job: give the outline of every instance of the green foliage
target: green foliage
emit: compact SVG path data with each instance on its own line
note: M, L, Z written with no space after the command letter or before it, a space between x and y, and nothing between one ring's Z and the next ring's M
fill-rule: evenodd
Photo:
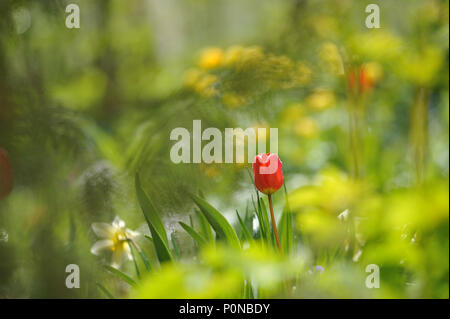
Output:
M201 212L208 221L216 233L217 239L226 241L227 243L236 248L240 248L239 240L233 228L223 216L223 215L207 202L203 199L193 194L190 195L192 199L199 208Z
M199 246L202 246L206 244L207 243L206 239L205 239L196 231L193 228L182 222L180 222L181 227L196 241Z
M81 29L66 29L62 1L0 1L0 148L6 152L12 169L0 164L0 190L6 189L0 200L0 298L147 298L449 298L449 165L448 0L382 1L380 30L365 28L365 1L297 1L253 0L201 1L201 6L193 6L191 0L153 1L149 11L145 1L105 1L77 0L82 13ZM278 128L278 154L282 160L285 188L272 196L283 253L277 251L266 196L259 194L246 175L247 164L211 163L174 164L170 159L172 129L181 127L191 131L193 120L202 119L202 128ZM79 265L83 275L81 289L65 289L61 275L70 262ZM380 289L367 289L364 284L367 264L380 265ZM117 215L125 225L110 225ZM270 136L258 136L258 142L269 142Z
M129 276L121 271L113 267L106 265L105 264L105 269L107 270L118 277L131 286L135 286L137 285L135 281Z
M170 250L166 232L161 220L153 205L148 197L142 189L140 182L139 175L136 175L135 182L137 196L142 210L152 235L153 242L155 246L158 257L160 262L170 261L173 259L172 254Z

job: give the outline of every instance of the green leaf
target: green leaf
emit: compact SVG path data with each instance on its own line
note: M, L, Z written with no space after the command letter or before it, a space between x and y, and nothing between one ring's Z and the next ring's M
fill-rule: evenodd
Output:
M150 263L146 255L143 251L144 250L140 249L134 241L129 239L129 244L133 246L136 250L140 256L145 267L147 271L150 271L151 269ZM149 236L145 235L143 236L147 237L153 244L153 240Z
M198 210L196 208L195 212L197 215L200 222L200 229L201 233L207 242L213 242L214 240L214 235L210 225L208 222L208 221L204 215Z
M286 205L281 216L278 227L280 238L280 242L284 253L289 254L293 249L294 240L293 235L293 216L289 204L287 200L287 194L286 187L284 187L286 198Z
M110 299L115 299L115 297L101 284L97 282L96 284L99 289Z
M239 240L234 230L222 214L207 202L203 199L195 195L191 194L191 197L196 204L200 209L200 210L206 218L216 233L218 238L226 240L232 247L240 248Z
M286 207L283 211L282 215L279 222L278 229L280 237L280 242L284 253L287 254L291 252L293 247L293 231L292 214Z
M136 258L134 252L134 246L131 245L131 240L128 239L127 241L130 249L130 251L132 258L136 273L136 274L139 280L141 277L139 269Z
M259 205L261 212L262 217L265 229L266 229L268 236L268 237L272 237L271 233L271 226L270 226L268 214L266 206L263 199L258 196Z
M241 218L237 210L236 209L236 214L239 222L242 229L243 234L245 239L246 240L251 243L253 242L253 239L251 234L244 222Z
M194 240L196 242L201 246L205 245L207 242L200 234L191 227L188 225L182 222L178 222L181 226Z
M171 236L171 240L173 248L176 258L179 258L180 256L180 251L179 246L176 241L176 239L174 235L174 232L172 232Z
M268 242L268 233L266 229L265 228L265 224L262 215L260 207L260 205L259 204L257 208L252 195L252 202L256 215L258 219L259 227L259 231L261 239L265 242Z
M253 289L252 287L251 280L247 278L246 283L244 283L244 294L243 298L246 299L254 299Z
M169 248L168 238L163 224L152 203L149 198L143 190L141 186L140 179L138 174L136 174L135 183L138 200L147 222L150 230L158 258L160 262L172 261L173 259L172 254Z
M108 265L104 265L105 269L106 269L113 274L117 276L126 282L130 285L134 287L138 286L137 285L136 283L131 277L117 269Z

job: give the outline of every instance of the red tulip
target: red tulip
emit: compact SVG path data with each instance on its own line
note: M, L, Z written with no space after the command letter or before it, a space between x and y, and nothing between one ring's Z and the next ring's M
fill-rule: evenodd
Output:
M7 153L4 149L0 148L0 199L1 199L5 197L12 191L13 185L13 178L12 171Z
M267 153L267 154L264 153L256 156L252 164L254 175L254 181L256 186L259 191L267 195L275 193L283 184L282 163L279 158L276 154Z
M279 238L274 213L272 199L272 194L276 192L283 184L282 162L276 154L264 153L256 156L252 164L254 175L254 181L256 186L259 191L267 195L268 197L271 219L274 236L281 255L282 253L282 249Z
M352 93L358 93L363 94L371 91L375 84L374 81L368 73L364 66L354 68L350 68L348 72L348 84L349 88Z

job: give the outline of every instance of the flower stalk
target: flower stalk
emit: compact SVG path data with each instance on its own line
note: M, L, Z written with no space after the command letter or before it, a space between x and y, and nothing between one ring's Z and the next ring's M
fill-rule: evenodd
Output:
M272 194L268 194L268 198L270 210L272 226L276 242L278 248L280 252L281 255L282 253L282 248L280 242L275 219L274 215L272 199Z

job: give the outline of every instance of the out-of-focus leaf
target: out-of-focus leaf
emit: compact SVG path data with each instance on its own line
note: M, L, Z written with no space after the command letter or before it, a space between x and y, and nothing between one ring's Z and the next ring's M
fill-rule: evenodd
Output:
M260 237L261 237L263 241L268 242L268 230L266 230L264 220L261 212L260 205L257 206L254 201L253 196L252 198L252 203L258 220L259 226Z
M279 222L278 228L280 236L280 241L284 254L288 254L292 251L294 243L293 232L293 218L292 213L290 209L286 187L284 185L284 190L286 198L286 204Z
M249 243L253 242L253 239L250 232L242 219L239 214L237 210L236 209L236 214L240 225L242 229L243 234L246 241L251 242Z
M172 233L171 236L171 240L174 252L176 258L179 258L180 256L180 251L179 246L174 235L174 233Z
M137 285L135 281L129 276L121 271L115 268L108 265L104 265L105 269L123 280L130 285L134 287L138 286Z
M201 233L205 239L209 242L213 242L214 238L214 235L210 225L208 222L208 221L204 215L198 210L194 210L197 215L199 219L200 223L200 227Z
M275 246L275 240L269 221L268 212L265 204L263 198L260 198L258 194L259 207L261 212L262 219L265 226L265 228L267 232L267 242Z
M150 263L145 253L131 240L129 240L129 244L133 246L136 250L140 256L145 267L147 271L150 271L151 269ZM147 237L153 242L149 236L145 236Z
M218 237L218 238L226 240L230 245L239 248L240 246L239 240L234 230L222 214L207 202L203 199L191 193L191 197L196 204L204 215L215 231Z
M114 299L116 298L112 295L113 294L108 291L110 290L108 290L101 284L97 282L96 284L101 291L110 299Z
M172 261L173 257L170 250L166 232L163 224L153 205L148 197L143 190L140 183L139 175L136 175L135 183L136 187L136 191L138 199L146 220L150 229L158 258L160 262Z
M278 229L280 237L280 242L284 253L287 254L291 252L293 247L293 229L292 214L286 207L283 211L282 215L279 222Z
M132 258L136 273L138 279L141 279L141 276L139 268L137 262L134 252L134 247L130 244L130 240L128 240L128 244L130 248L130 251Z

